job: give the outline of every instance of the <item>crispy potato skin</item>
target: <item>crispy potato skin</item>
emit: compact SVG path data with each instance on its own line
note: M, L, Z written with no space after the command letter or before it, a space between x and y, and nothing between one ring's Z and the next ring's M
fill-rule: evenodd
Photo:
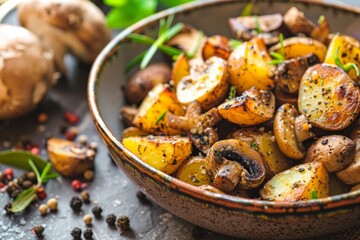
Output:
M129 137L122 139L122 143L127 149L138 157L143 161L153 167L165 173L170 174L174 173L184 160L190 156L192 152L192 146L191 142L188 137L170 136L143 136L139 137Z
M173 67L171 73L173 84L176 87L178 83L179 83L181 79L189 75L190 75L190 67L187 59L185 55L182 52L182 55L181 53L175 62L174 61Z
M325 63L331 64L335 64L335 54L337 49L339 49L338 56L340 60L344 65L348 63L355 63L360 69L360 44L356 39L346 35L336 34L332 39L329 45L324 62ZM351 69L348 74L353 80L357 80L356 71L353 69Z
M243 43L231 53L228 59L229 72L230 78L230 82L236 89L239 95L243 92L250 89L252 87L258 88L262 90L271 89L274 87L274 82L272 78L272 74L276 67L267 63L271 61L271 58L267 51L267 49L262 39L256 38L249 41Z
M125 88L125 95L127 100L131 103L140 103L151 89L158 84L163 83L167 83L170 81L171 71L170 67L166 64L162 63L155 63L150 65L146 68L135 73L127 84Z
M211 183L211 179L209 175L207 173L205 166L205 158L199 156L195 156L189 158L183 162L179 168L176 173L176 177L181 180L192 185L197 186L206 185L210 185Z
M217 107L220 114L224 119L242 126L251 126L259 124L269 120L273 117L275 109L275 98L272 92L268 90L260 90L255 88L251 88L243 93L240 97L237 97L226 102Z
M133 124L141 129L151 133L156 133L161 132L167 135L173 135L180 134L181 131L170 128L167 123L167 112L177 115L181 116L185 114L185 110L183 109L181 105L178 101L175 94L172 90L169 85L165 84L159 84L150 91L147 96L143 101L139 108L139 110L133 121ZM162 120L158 121L164 112L165 114Z
M231 51L229 44L228 45L229 40L227 37L219 35L214 35L216 36L209 37L206 42L203 48L202 53L203 58L206 60L214 56L216 56L226 60L229 58Z
M260 195L262 199L272 201L287 201L312 200L312 192L315 191L318 198L328 197L329 191L329 177L327 172L323 164L319 162L312 162L295 166L287 170L276 175L269 181L268 181L260 191Z
M305 37L292 37L284 40L283 45L284 43L284 50L285 58L288 59L295 58L301 56L305 56L312 53L318 56L320 62L323 62L326 54L327 49L325 45L318 41L314 39ZM272 52L270 51L280 52L280 43L279 43L271 47L269 51Z
M303 76L300 85L298 101L298 108L300 112L305 115L311 124L325 130L336 131L346 128L349 124L355 120L360 111L360 90L356 83L340 68L334 65L324 64L318 64L308 69Z

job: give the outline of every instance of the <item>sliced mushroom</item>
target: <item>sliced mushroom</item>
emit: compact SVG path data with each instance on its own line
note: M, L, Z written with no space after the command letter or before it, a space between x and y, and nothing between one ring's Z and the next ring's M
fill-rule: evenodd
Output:
M9 119L18 117L26 114L35 108L45 95L48 90L56 83L57 77L56 73L54 72L53 55L52 51L44 47L36 36L25 28L1 24L0 27L0 112L0 119Z
M262 183L265 177L265 170L260 154L249 146L248 144L236 139L230 139L228 140L221 140L214 144L207 155L205 167L212 178L215 187L225 192L229 192L235 189L237 185L241 186L243 188L256 188Z
M242 126L251 126L259 124L269 120L273 117L275 109L275 98L273 94L270 90L261 90L257 88L253 87L251 89L244 91L242 95L233 99L229 100L218 106L218 110L220 114L224 119Z
M21 25L27 28L37 35L44 43L48 48L54 50L55 61L57 66L62 72L66 72L64 61L64 57L66 53L70 52L85 62L91 63L108 42L110 40L111 32L106 26L105 17L101 10L96 7L91 1L79 0L27 0L20 4L18 8L19 17Z
M274 79L278 87L280 87L283 91L287 93L294 94L298 92L301 80L303 75L310 66L320 63L318 56L314 54L308 54L308 55L287 60L282 63L278 65L274 75Z
M336 131L346 128L349 124L355 120L360 111L360 90L358 85L347 75L345 71L335 65L323 64L318 64L308 69L303 76L300 84L298 100L298 108L301 114L304 114L312 125L316 126L325 130Z
M208 59L214 56L220 57L221 58L225 60L227 60L230 55L231 51L231 49L229 45L229 40L227 37L219 35L215 35L208 38L202 50L202 53L203 59L207 60Z
M316 27L314 23L304 16L304 13L300 11L295 7L292 7L285 13L284 18L284 22L287 27L292 34L295 35L299 33L303 33L309 36L310 36L315 27Z
M274 122L274 133L276 141L281 151L287 156L294 159L302 159L305 155L305 149L302 142L314 136L310 131L311 127L304 115L299 116L298 112L294 106L290 104L283 104L277 111Z
M295 94L290 94L285 92L280 88L277 86L276 85L274 92L275 97L276 95L276 106L278 107L286 103L289 103L293 105L297 105L297 95Z
M338 135L331 135L322 137L317 140L308 148L306 156L303 162L316 162L314 161L322 162L329 173L337 172L347 167L351 163L354 158L356 145L354 141L344 136Z

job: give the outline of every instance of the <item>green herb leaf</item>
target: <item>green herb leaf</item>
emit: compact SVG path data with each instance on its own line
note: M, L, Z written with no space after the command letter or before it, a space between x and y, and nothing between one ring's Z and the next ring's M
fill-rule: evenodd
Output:
M259 23L258 16L254 16L255 20L256 29L255 29L258 34L260 34L262 32L261 27Z
M11 211L15 213L15 212L19 212L25 209L32 201L36 195L35 193L35 189L36 188L32 187L28 189L23 191L22 193L18 195L12 204Z
M42 158L29 152L25 151L16 151L8 150L6 151L1 151L0 154L0 163L20 169L27 170L29 171L33 169L31 167L29 164L28 160L31 159L38 170L42 171L43 170L48 162Z
M135 66L141 62L147 51L145 51L143 52L138 55L126 65L125 69L125 73L129 73Z
M252 15L252 14L254 7L256 1L254 0L252 0L246 4L241 13L240 16L248 16Z
M42 179L39 171L31 159L29 159L28 162L35 174L36 174L37 180L38 183L42 183ZM44 170L46 167L45 165L45 167Z
M316 189L312 189L311 195L312 199L318 199L317 194L315 190Z
M324 15L320 15L318 21L317 20L318 24L321 24L325 19Z
M231 86L229 92L228 99L232 99L236 97L236 90L235 86Z
M242 42L238 40L234 39L230 39L229 42L229 44L232 50L233 50L241 46Z
M251 148L257 151L258 149L258 144L253 141L251 141L250 144Z
M280 33L279 36L280 49L280 53L276 52L270 52L270 54L273 59L273 60L268 63L271 65L275 65L280 64L286 60L285 56L284 45L284 37L282 33Z
M275 59L280 60L284 60L283 56L279 53L275 52L270 52L271 57L273 57Z
M168 7L172 7L186 3L194 1L195 0L159 0L159 3L164 5Z
M192 49L191 49L189 53L191 59L192 58L193 58L197 52L202 41L204 36L204 33L201 31L199 31L194 45Z
M46 182L48 174L51 169L51 165L49 162L45 167L41 174L40 179L41 177L41 182L44 183Z
M279 34L280 49L280 53L283 57L284 61L285 59L284 44L284 37L282 33Z
M105 4L112 7L121 7L125 5L126 3L127 5L129 1L132 1L130 0L103 0L104 4Z
M348 63L344 65L342 63L340 59L339 58L339 48L338 48L335 53L335 61L336 65L343 69L347 74L351 69L354 69L356 71L356 75L359 77L360 76L360 72L358 66L354 63Z
M159 122L163 120L164 120L165 117L167 113L167 110L165 110L165 111L161 113L157 120L156 119L155 125L158 125Z

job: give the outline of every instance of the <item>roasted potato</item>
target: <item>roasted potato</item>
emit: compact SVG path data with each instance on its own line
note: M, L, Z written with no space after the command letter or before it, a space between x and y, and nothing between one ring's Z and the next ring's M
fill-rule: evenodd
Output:
M341 63L345 65L345 64L350 63L355 63L360 69L360 43L356 39L349 36L340 34L336 34L332 39L329 45L326 55L324 63L333 64L335 64L335 57L337 49L338 51L338 57ZM357 80L358 78L354 69L351 69L348 73L350 77L354 80Z
M229 100L218 106L218 110L221 116L226 120L237 124L243 126L251 126L259 124L269 120L273 117L275 109L275 98L272 92L268 90L260 90L254 87L250 89L245 91L244 91L242 95L233 99Z
M157 85L161 83L167 83L170 81L171 71L170 67L166 64L162 63L154 63L142 70L140 70L132 76L130 80L127 84L125 88L125 95L127 100L131 103L140 103L145 97L150 90Z
M190 75L190 67L187 59L184 53L183 53L181 54L180 54L175 62L174 61L173 67L171 73L171 75L174 87L176 88L177 84L179 83L181 79L189 75Z
M227 60L230 55L231 51L231 49L229 45L229 40L227 37L219 35L215 35L208 38L202 50L202 55L205 60L209 59L211 57L216 56L221 58L225 60Z
M243 43L237 48L232 52L228 59L228 65L230 78L230 82L236 89L238 95L245 91L250 89L252 87L258 88L262 90L271 89L274 87L274 82L272 78L272 74L275 69L275 66L268 64L272 60L263 41L258 38Z
M192 145L190 139L186 137L174 136L153 136L149 136L131 137L123 138L122 143L126 149L127 149L138 157L143 161L153 167L165 173L170 174L174 173L181 164L186 159L191 155L192 151Z
M327 172L323 164L319 162L312 162L295 166L287 170L276 175L269 181L268 181L260 191L260 195L262 199L272 201L290 201L290 202L302 200L309 200L313 199L314 194L318 198L327 197L329 192L329 177Z
M322 43L314 39L306 37L290 37L292 38L288 38L283 41L285 58L288 59L294 58L302 56L305 56L309 54L314 54L318 57L320 62L323 62L326 54L326 46ZM280 43L278 43L270 48L269 51L280 52L280 47L281 47Z
M226 61L218 57L212 57L206 61L206 65L197 65L191 68L190 75L181 79L177 86L176 91L176 95L180 103L187 105L194 101L198 101L203 110L207 110L220 104L225 98L229 88L229 85L227 69L227 65Z
M300 84L298 100L298 108L301 113L305 115L311 124L325 130L336 131L343 129L355 120L360 111L360 90L356 83L340 68L334 65L324 64L318 64L308 69L303 76Z
M207 185L211 184L211 179L209 175L207 173L205 166L205 158L198 156L193 156L195 157L191 157L183 162L179 168L176 173L176 177L181 180L192 185L196 186Z
M141 104L138 112L134 118L133 123L136 126L148 132L152 133L156 133L160 132L169 135L175 135L180 133L180 131L175 129L170 128L167 123L167 113L170 113L181 116L185 114L185 111L181 105L178 101L175 94L168 84L159 84L152 89L148 94Z

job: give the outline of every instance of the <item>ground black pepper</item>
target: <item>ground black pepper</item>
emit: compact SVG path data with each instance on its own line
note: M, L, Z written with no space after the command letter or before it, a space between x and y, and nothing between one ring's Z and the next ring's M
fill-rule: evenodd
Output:
M82 202L80 198L77 197L73 197L70 202L70 207L75 211L80 211L82 206Z
M96 218L100 218L103 210L102 209L100 206L96 206L92 208L92 212Z
M86 229L83 234L84 238L87 239L92 239L93 235L93 233L91 229Z
M110 226L115 226L116 218L117 217L113 214L109 214L106 218L106 223Z
M117 221L117 225L122 231L126 231L130 229L130 221L128 217L126 216L120 216Z
M70 233L73 238L76 239L81 239L82 230L80 228L76 227L70 232L72 233Z
M41 237L44 231L44 227L40 225L36 226L33 228L33 230L37 237Z

